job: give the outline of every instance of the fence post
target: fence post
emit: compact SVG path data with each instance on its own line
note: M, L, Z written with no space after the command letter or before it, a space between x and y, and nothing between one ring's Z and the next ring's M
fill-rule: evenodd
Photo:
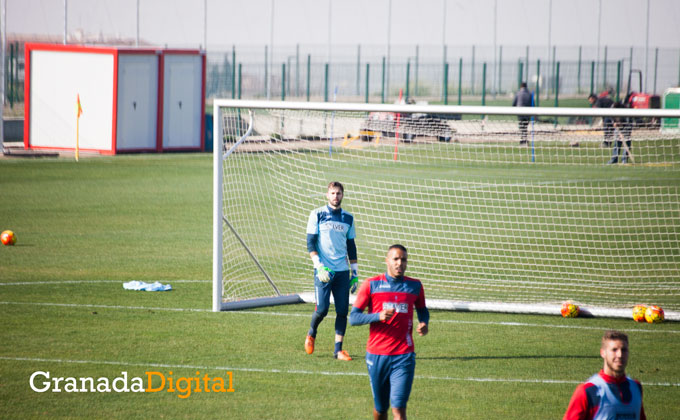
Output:
M361 60L361 46L362 45L358 44L357 49L357 63L356 84L356 95L360 97L360 80Z
M445 63L444 69L444 104L448 106L448 85L449 67L449 63Z
M285 89L286 71L286 62L282 63L281 85L281 100L285 102Z
M268 59L268 47L269 46L265 45L265 68L264 81L265 95L269 100L269 93L270 91L268 87L269 79L268 68L269 70Z
M462 56L459 60L459 68L458 87L458 91L457 104L460 105L462 104L462 77L463 63L463 59Z
M622 63L620 59L617 63L617 72L616 93L616 102L620 101L620 91L621 77Z
M298 99L300 96L300 45L296 43L296 53L295 74L295 95Z
M235 89L236 85L236 63L235 59L236 55L235 49L235 45L233 45L232 48L232 75L231 73L232 82L231 87L232 99L234 99L236 95Z
M475 47L473 44L472 49L471 69L471 94L474 95L475 71L474 73L475 61Z
M310 89L311 69L311 54L307 54L307 70L306 91L306 99L308 103L310 100Z
M384 56L382 58L382 62L381 91L381 103L385 103L385 88L386 68L386 60Z
M328 93L329 75L329 63L325 63L324 66L324 102L328 102L328 97L329 91Z
M522 58L518 59L518 70L517 85L517 89L520 89L523 78L524 69L523 71L524 64L521 60L521 59Z
M419 93L419 88L418 90L419 84L419 45L416 45L415 67L414 88L414 96L418 97Z
M496 93L500 94L502 91L501 85L502 79L502 53L503 49L502 44L499 48L498 70L498 86L497 91Z
M606 45L604 48L604 54L603 73L603 84L605 91L607 88L607 64L608 48Z
M591 64L591 69L590 88L590 94L594 94L594 86L595 68L595 61L592 61Z
M528 84L529 78L529 70L530 64L529 57L530 49L528 45L526 47L525 65L525 69L526 75L525 74L524 79Z
M534 95L535 99L535 106L538 107L540 103L540 59L537 59L537 68L536 87Z
M481 105L485 107L486 91L486 82L487 64L485 61L483 64L482 84L482 101Z
M655 50L655 55L654 74L654 78L653 93L656 94L657 92L657 84L658 64L658 56L659 50L658 46Z
M365 102L368 103L369 101L369 80L370 68L370 64L368 63L366 63L366 73L365 92Z
M555 79L555 92L554 107L558 107L559 105L559 91L560 69L560 62L558 61L556 62ZM557 118L556 116L555 122L557 122Z
M9 100L10 107L13 107L14 100L13 85L14 84L12 79L14 74L13 68L14 56L14 44L10 42L10 54L8 64L6 68L9 70L5 73L10 76L4 81L7 87L7 96Z
M410 96L410 58L407 59L406 74L406 98L408 99Z
M577 77L577 93L580 94L581 92L581 76L582 56L582 46L579 46L578 58Z
M241 99L242 97L242 63L239 63L238 66L238 99Z

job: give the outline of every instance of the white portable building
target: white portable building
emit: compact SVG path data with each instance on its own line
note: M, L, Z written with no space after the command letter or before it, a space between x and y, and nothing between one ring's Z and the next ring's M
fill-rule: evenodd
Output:
M80 150L111 154L126 152L150 152L203 150L204 133L205 54L197 50L176 50L145 48L127 48L50 44L25 44L25 100L24 145L26 149ZM82 112L78 118L78 102Z

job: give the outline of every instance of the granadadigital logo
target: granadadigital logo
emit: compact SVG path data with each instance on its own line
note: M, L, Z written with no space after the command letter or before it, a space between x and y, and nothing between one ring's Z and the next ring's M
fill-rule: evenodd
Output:
M128 372L124 371L118 376L112 379L105 377L94 378L90 377L51 377L50 372L36 371L30 377L29 383L32 390L39 393L49 392L84 393L93 392L106 393L115 392L119 393L138 392L157 392L164 391L176 393L179 398L186 399L194 392L235 392L233 385L233 375L232 371L227 371L225 377L210 377L207 373L200 377L200 372L196 370L196 377L183 377L174 378L171 370L167 374L156 371L145 371L146 378L138 377L129 377Z

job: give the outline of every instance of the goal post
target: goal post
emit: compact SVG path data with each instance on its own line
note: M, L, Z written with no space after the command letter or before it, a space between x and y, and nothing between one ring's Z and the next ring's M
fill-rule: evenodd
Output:
M357 222L357 245L362 277L384 272L384 256L389 244L400 243L409 248L409 275L421 279L427 291L428 307L454 310L558 314L562 301L576 302L587 316L630 317L634 304L659 304L666 312L666 319L680 319L680 135L659 130L658 119L680 117L679 110L484 107L251 101L214 99L213 109L214 129L213 311L268 305L314 301L312 267L306 248L305 225L311 210L325 204L325 186L336 179L346 186L343 208L353 213ZM525 115L528 123L517 123Z

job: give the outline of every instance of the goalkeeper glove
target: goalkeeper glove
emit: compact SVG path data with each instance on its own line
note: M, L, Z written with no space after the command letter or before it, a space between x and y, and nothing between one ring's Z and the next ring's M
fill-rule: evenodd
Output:
M317 277L321 282L326 283L330 281L330 276L332 272L329 268L324 266L320 261L318 255L314 255L312 258Z
M350 294L355 294L357 289L359 280L358 277L358 263L352 263L350 264L351 268L350 290Z
M327 267L326 267L322 265L321 266L316 268L316 273L317 277L321 282L325 283L329 282L332 271Z

